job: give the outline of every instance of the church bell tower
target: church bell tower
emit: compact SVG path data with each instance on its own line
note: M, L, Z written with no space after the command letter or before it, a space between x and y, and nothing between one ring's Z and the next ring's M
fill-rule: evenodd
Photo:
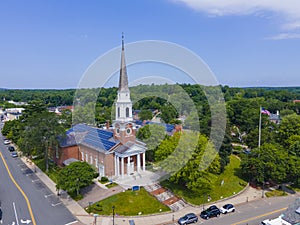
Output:
M136 131L132 116L132 102L130 96L130 92L128 86L128 79L125 59L124 40L124 36L122 33L122 43L121 58L121 62L119 80L119 85L118 89L117 100L115 104L116 108L115 117L116 119L113 125L114 129L114 137L124 144L128 141L132 141L135 142L135 135Z

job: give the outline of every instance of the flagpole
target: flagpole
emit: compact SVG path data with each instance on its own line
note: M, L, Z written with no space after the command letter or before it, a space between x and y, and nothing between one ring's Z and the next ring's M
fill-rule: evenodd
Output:
M262 117L261 119L262 115L261 117L262 112L261 114L262 110L262 108L260 105L260 110L259 114L260 112L259 123L259 135L258 144L258 148L260 148L261 142L261 121Z

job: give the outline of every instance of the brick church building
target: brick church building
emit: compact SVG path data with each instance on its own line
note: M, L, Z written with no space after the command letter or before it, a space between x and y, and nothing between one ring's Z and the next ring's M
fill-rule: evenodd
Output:
M97 168L99 176L103 176L119 178L143 171L145 171L145 157L146 147L144 143L136 139L136 129L137 125L133 122L132 111L132 103L128 86L128 80L125 59L124 41L122 37L121 65L119 79L119 84L117 96L115 117L115 120L111 129L101 129L83 124L77 124L67 131L66 138L60 141L60 146L54 151L53 160L59 165L63 166L75 161L85 161Z

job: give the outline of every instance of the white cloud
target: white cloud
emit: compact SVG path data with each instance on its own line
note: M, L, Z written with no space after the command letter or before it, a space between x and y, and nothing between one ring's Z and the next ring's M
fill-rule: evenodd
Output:
M267 38L265 39L276 40L291 39L300 39L300 33L281 33L279 34L269 38Z
M280 30L289 33L279 34L282 38L277 39L284 39L285 35L288 39L294 35L293 39L294 38L300 38L298 34L292 34L296 32L294 31L300 30L300 0L170 0L178 3L183 3L192 9L206 13L210 16L242 15L248 15L253 14L257 16L262 16L266 15L271 12L272 13L279 18L282 19L282 23L279 25Z

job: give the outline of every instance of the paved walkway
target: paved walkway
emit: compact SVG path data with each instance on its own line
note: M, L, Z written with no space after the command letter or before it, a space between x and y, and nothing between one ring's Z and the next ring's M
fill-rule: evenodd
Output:
M121 192L124 190L121 186L117 186L107 189L102 188L99 184L98 186L98 182L97 182L88 187L81 190L81 194L83 195L83 199L78 201L79 204L84 208L90 205L88 204L90 203L94 203L102 200L108 197Z
M172 221L177 221L179 218L187 213L193 212L199 215L202 210L210 204L206 204L208 205L194 206L188 205L188 206L176 212L162 214L143 216L129 217L125 217L115 216L114 221L114 225L129 225L129 220L134 220L135 225L164 225L172 223ZM95 223L95 218L93 215L89 215L82 207L79 203L75 201L70 198L66 198L60 197L61 200L74 216L76 216L79 222L73 225L83 224L85 225L111 225L113 224L111 215L110 217L101 216L96 218L96 224ZM219 207L229 202L235 205L246 204L247 202L257 200L262 198L262 192L249 186L242 192L235 196L228 199L224 199L213 203ZM24 158L21 159L27 164L27 166L33 170L36 169L36 174L41 180L53 193L57 193L56 189L55 184L51 179L38 168L35 168L35 166ZM103 189L99 191L101 191L107 191ZM87 203L81 203L84 205Z

